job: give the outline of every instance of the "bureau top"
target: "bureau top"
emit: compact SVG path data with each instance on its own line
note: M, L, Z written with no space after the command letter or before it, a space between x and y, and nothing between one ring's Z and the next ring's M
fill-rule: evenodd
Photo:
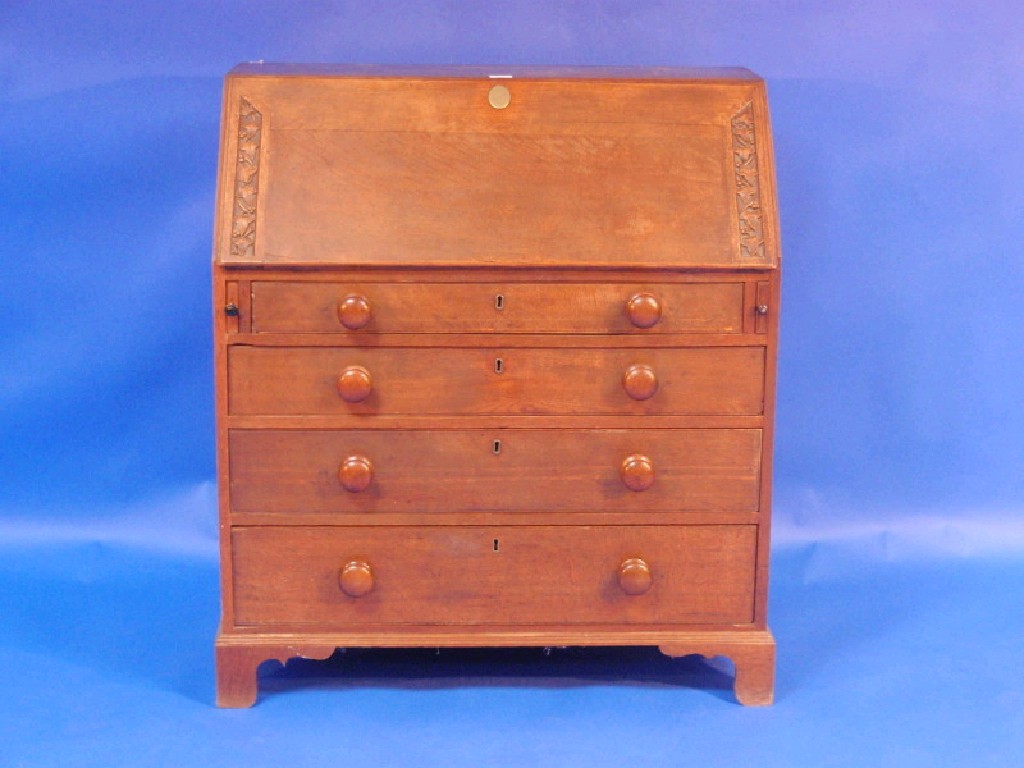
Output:
M222 265L518 267L773 268L779 259L770 125L763 80L746 69L449 67L433 68L243 64L229 73L225 85L214 256Z
M761 79L749 69L736 67L697 68L689 67L624 67L602 66L549 67L527 66L429 65L298 64L267 62L249 62L236 65L227 76L309 77L418 78L434 79L443 78L495 78L508 77L516 79L575 79L632 81L655 80L698 81L756 81Z

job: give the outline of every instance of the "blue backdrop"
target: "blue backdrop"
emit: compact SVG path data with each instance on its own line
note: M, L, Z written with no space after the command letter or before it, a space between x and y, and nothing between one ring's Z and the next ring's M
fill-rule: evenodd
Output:
M1024 141L1024 10L1018 2L640 2L135 2L0 2L0 629L8 690L0 699L0 766L234 764L316 765L345 756L393 764L611 764L635 757L651 764L873 765L1007 764L1024 759L1024 407L1024 260ZM666 661L646 652L369 653L266 672L264 701L250 713L213 710L211 645L218 614L209 298L209 264L221 78L236 62L255 59L315 62L671 65L743 65L767 77L774 122L785 270L777 448L775 565L771 614L780 649L777 705L769 711L743 710L730 703L727 665Z

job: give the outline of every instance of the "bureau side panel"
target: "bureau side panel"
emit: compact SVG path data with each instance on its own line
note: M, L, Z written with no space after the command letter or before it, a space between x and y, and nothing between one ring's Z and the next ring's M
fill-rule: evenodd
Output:
M775 429L777 406L778 353L780 338L782 273L782 254L771 120L766 90L763 82L757 90L753 103L754 131L758 149L756 159L758 166L759 192L763 216L761 220L767 258L777 268L763 272L768 294L766 322L764 330L767 341L764 372L764 432L762 459L763 470L760 493L760 524L758 528L758 541L755 610L755 625L760 629L767 629L771 540Z
M767 621L771 544L771 526L773 513L774 441L777 400L778 353L781 300L781 268L765 275L769 297L766 333L768 341L765 353L765 404L762 453L762 473L760 486L756 589L755 622L761 630L767 628Z
M212 292L212 311L215 403L217 486L218 490L221 599L221 626L230 626L233 622L233 582L231 565L230 512L230 485L228 431L228 394L227 347L229 339L237 330L237 325L230 324L224 310L226 301L231 293L237 293L237 282L225 276L223 269L215 264L213 269Z

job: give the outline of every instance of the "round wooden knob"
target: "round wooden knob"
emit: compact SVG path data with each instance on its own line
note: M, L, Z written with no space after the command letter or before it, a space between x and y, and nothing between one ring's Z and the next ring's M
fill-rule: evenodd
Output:
M623 591L630 595L639 595L645 593L652 585L652 575L648 565L642 558L635 557L624 560L621 564L618 573L619 584Z
M372 591L374 584L372 569L367 562L359 560L353 560L343 566L339 574L339 584L342 591L349 596L358 598L367 594Z
M662 309L660 303L652 293L637 293L630 297L626 305L627 315L634 326L641 328L648 328L653 326L661 319Z
M646 456L638 454L633 454L624 459L620 468L622 482L632 491L642 491L648 488L653 484L655 476L652 461Z
M647 365L638 364L629 366L623 375L622 383L627 395L636 400L647 400L657 392L658 382L653 368Z
M349 456L341 464L338 471L338 479L342 486L349 492L358 493L366 490L372 481L373 475L373 469L372 464L368 458L361 456Z
M371 316L371 310L369 302L364 296L352 294L345 297L338 305L338 314L339 320L343 326L351 330L357 330L366 326Z
M372 393L372 378L369 371L365 367L359 366L348 366L340 375L337 382L337 390L342 399L351 403L360 402L366 399Z

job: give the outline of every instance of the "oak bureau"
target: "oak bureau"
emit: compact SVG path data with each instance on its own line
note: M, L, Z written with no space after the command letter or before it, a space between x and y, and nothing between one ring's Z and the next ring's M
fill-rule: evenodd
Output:
M230 72L225 84L213 268L223 615L216 643L217 697L220 706L250 706L257 696L257 666L267 658L326 657L339 647L653 645L669 655L725 655L735 663L738 701L759 706L772 701L775 645L766 623L774 402L780 270L772 147L764 81L747 70L386 68L243 65Z

